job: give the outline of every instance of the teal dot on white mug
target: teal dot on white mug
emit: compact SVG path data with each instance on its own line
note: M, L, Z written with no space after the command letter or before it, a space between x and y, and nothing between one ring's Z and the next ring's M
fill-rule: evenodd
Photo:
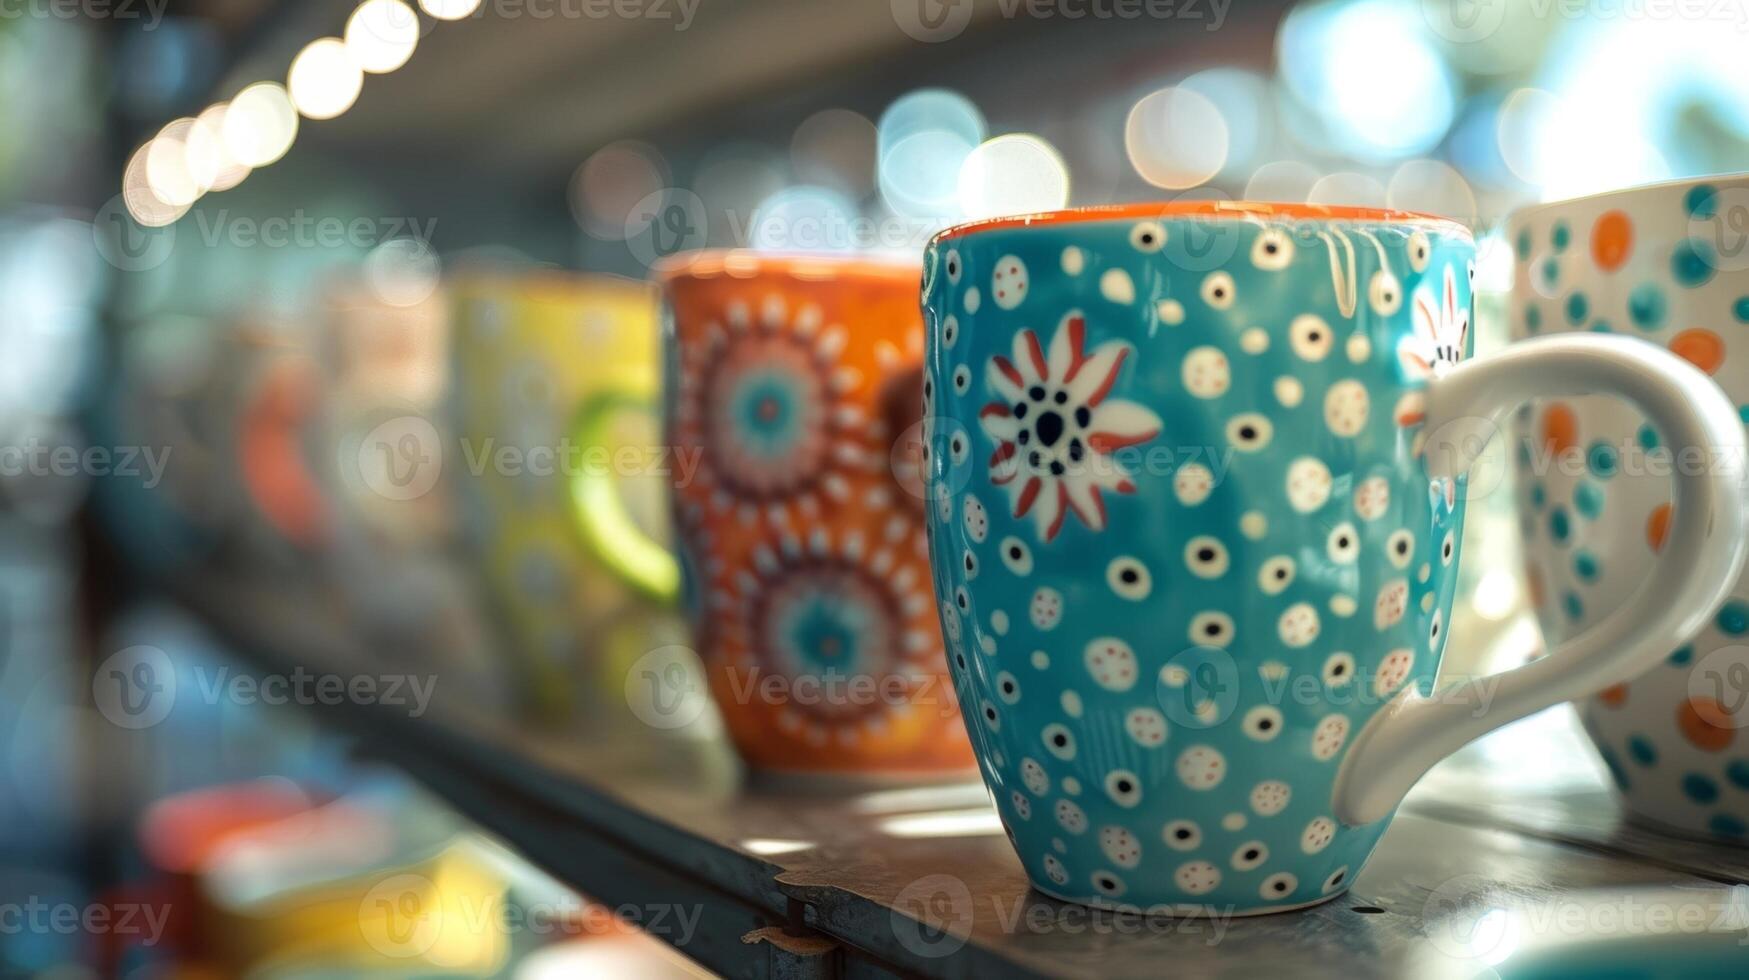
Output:
M1581 579L1588 582L1596 579L1600 570L1596 559L1590 552L1581 550L1575 554L1573 561L1574 574Z
M1721 631L1730 635L1740 635L1749 631L1749 606L1742 602L1734 600L1726 603L1716 616L1715 623Z
M1521 261L1528 259L1531 248L1531 237L1529 229L1522 229L1517 237L1515 244L1515 249L1518 259Z
M1607 442L1600 440L1593 443L1587 454L1588 466L1592 474L1600 479L1608 479L1616 473L1620 456L1615 446Z
M1564 221L1558 221L1552 226L1551 237L1551 243L1556 252L1563 252L1569 244L1571 239L1571 233L1568 224Z
M1668 656L1667 661L1670 665L1677 666L1685 666L1692 661L1693 655L1693 646L1685 645L1676 649Z
M1693 289L1708 282L1716 272L1716 252L1711 244L1702 239L1690 238L1676 244L1672 251L1671 265L1672 273L1679 284Z
M1552 538L1558 543L1565 543L1570 535L1571 528L1570 519L1565 508L1557 506L1550 511L1549 520L1549 530Z
M1638 763L1645 766L1655 766L1657 762L1657 755L1655 747L1651 741L1643 735L1637 734L1630 737L1627 744L1629 752Z
M1584 611L1583 602L1576 593L1569 592L1564 597L1564 609L1570 619L1577 621L1583 617Z
M1588 519L1595 520L1601 515L1604 505L1604 494L1601 488L1596 484L1586 482L1576 487L1574 493L1574 504L1579 513Z
M1741 837L1749 832L1749 825L1745 825L1743 820L1728 814L1716 814L1709 820L1709 827L1715 834L1728 837Z
M1713 780L1703 775L1696 773L1689 773L1682 778L1682 788L1685 794L1694 801L1705 804L1715 802L1719 795L1719 788Z
M1736 318L1741 322L1749 323L1749 296L1738 297L1734 305L1733 311Z
M1551 257L1543 261L1541 268L1541 276L1546 287L1552 287L1559 282L1559 265L1555 258Z
M1575 292L1568 297L1566 305L1566 312L1569 323L1577 325L1584 321L1588 315L1589 305L1587 300L1583 293Z
M1532 332L1536 332L1540 330L1542 323L1541 313L1540 308L1533 304L1527 307L1525 313L1525 322L1528 329Z
M1717 190L1710 185L1700 184L1690 189L1685 196L1684 205L1691 217L1703 219L1711 218L1717 211Z
M1749 789L1749 760L1738 759L1733 761L1726 767L1726 776L1733 784L1740 788Z
M1641 426L1637 434L1637 440L1642 449L1649 451L1657 448L1660 444L1660 438L1656 430L1648 424Z
M1664 321L1667 311L1667 304L1662 290L1655 283L1645 283L1632 289L1628 299L1628 308L1630 317L1636 326L1645 331L1656 330Z

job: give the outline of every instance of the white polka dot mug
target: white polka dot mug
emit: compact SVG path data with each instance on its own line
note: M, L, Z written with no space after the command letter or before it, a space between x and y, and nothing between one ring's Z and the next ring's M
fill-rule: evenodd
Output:
M1743 447L1736 411L1690 364L1637 340L1609 337L1542 338L1469 362L1473 244L1467 229L1436 217L1363 209L1184 201L1001 219L950 229L931 242L925 263L927 468L932 565L950 664L982 771L1012 842L1037 889L1074 902L1157 911L1255 913L1305 907L1342 893L1362 867L1403 795L1430 765L1480 734L1546 706L1601 689L1658 661L1669 637L1710 614L1742 561L1740 465L1677 480L1678 515L1658 574L1665 590L1626 603L1627 625L1574 638L1572 649L1477 685L1435 683L1453 596L1468 466L1490 427L1530 396L1608 390L1635 399L1673 443Z
M1749 417L1749 174L1655 185L1527 209L1515 215L1508 229L1517 262L1510 317L1514 335L1619 333L1657 343L1710 375ZM1515 457L1527 579L1546 637L1554 643L1621 617L1622 607L1654 571L1661 552L1668 551L1672 516L1671 473L1714 466L1716 447L1687 458L1660 425L1632 405L1605 396L1546 400L1520 413ZM1607 689L1579 704L1581 717L1631 812L1658 825L1743 843L1749 838L1749 701L1749 583L1738 581L1717 615L1665 640L1665 661L1628 683Z

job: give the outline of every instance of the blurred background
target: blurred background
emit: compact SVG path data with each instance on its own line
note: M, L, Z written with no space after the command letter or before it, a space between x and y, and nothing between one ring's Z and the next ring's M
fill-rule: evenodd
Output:
M651 264L697 246L915 254L933 231L965 218L1117 201L1212 197L1376 205L1445 213L1477 228L1482 349L1503 339L1496 299L1511 273L1500 220L1520 203L1729 168L1749 150L1744 4L1528 3L1398 0L365 0L0 0L0 911L0 975L686 975L701 972L603 907L563 887L379 759L371 736L346 723L349 707L387 706L413 719L441 700L557 744L628 715L716 767L729 767L705 704L679 709L632 683L642 670L693 671L674 603L635 557L604 558L579 543L569 427L580 400L608 389L646 406L659 385ZM1508 662L1534 651L1509 533L1468 549L1456 662ZM258 650L247 640L258 606L311 629L342 622L355 651L343 674L303 660L288 626ZM662 537L666 460L627 468L616 522ZM626 411L600 449L657 443L650 412ZM1505 493L1472 502L1471 537L1511 531ZM460 912L409 940L393 913L406 900Z

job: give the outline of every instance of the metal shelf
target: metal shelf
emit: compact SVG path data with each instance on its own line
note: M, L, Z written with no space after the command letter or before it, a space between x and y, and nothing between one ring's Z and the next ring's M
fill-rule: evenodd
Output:
M1358 978L1404 975L1439 951L1433 941L1455 888L1471 898L1497 892L1528 901L1560 900L1587 890L1685 887L1727 896L1731 884L1749 882L1749 856L1651 834L1625 824L1564 708L1528 721L1443 763L1411 796L1348 896L1304 912L1233 920L1163 919L1089 911L1032 893L977 784L816 793L749 782L723 743L670 736L608 711L583 731L538 732L482 710L464 687L439 684L426 714L416 719L383 707L350 706L316 709L573 887L603 902L657 913L679 905L699 914L699 927L684 937L653 919L642 924L705 966L730 977L883 976L1153 976L1168 968L1197 976L1252 976L1291 965L1296 976ZM302 669L348 675L406 668L407 659L358 641L333 596L288 582L256 582L216 575L185 584L181 598L265 674Z

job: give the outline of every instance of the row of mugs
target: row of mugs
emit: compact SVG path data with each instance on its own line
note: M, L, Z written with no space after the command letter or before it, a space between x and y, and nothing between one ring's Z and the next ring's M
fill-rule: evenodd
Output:
M1522 344L1470 363L1472 242L1465 228L1431 217L1361 209L1206 203L1095 209L981 223L944 232L918 264L717 252L680 257L659 268L658 284L476 277L451 283L451 422L468 443L451 458L479 472L455 489L499 612L508 614L527 679L562 712L579 687L606 686L653 645L648 608L685 608L730 736L757 770L899 780L983 774L1032 882L1052 895L1101 905L1270 911L1321 901L1344 891L1418 774L1467 740L1540 707L1573 698L1632 811L1683 831L1739 838L1749 817L1749 756L1735 740L1749 679L1741 550L1742 423L1730 399L1749 395L1725 353L1749 318L1749 271L1705 232L1749 178L1655 186L1520 212L1508 227L1517 262L1509 319ZM1512 419L1528 580L1554 655L1502 678L1485 714L1450 676L1432 690L1453 606L1469 457L1518 403L1536 397ZM242 479L270 525L292 541L312 528L311 479L281 480L301 411L261 394L260 424L238 433ZM569 438L581 446L665 451L629 468L581 466L558 481L533 465L490 466L495 448L552 446ZM372 485L356 499L391 516L440 501ZM602 659L593 686L572 676L583 661ZM372 404L387 390L369 381L356 388Z
M664 264L667 447L698 465L672 481L675 564L615 506L612 482L582 474L571 486L584 542L652 596L685 602L729 734L758 770L899 778L949 777L977 765L1033 885L1069 901L1140 909L1275 911L1315 904L1347 890L1409 787L1434 763L1479 735L1552 704L1589 697L1584 718L1634 810L1681 829L1740 836L1749 798L1749 754L1732 756L1734 730L1749 717L1726 691L1703 697L1692 665L1707 662L1726 680L1749 670L1730 638L1749 629L1749 607L1732 598L1744 556L1744 421L1715 380L1741 389L1724 356L1731 330L1749 320L1749 276L1693 231L1744 177L1654 187L1521 211L1509 224L1519 263L1510 312L1519 343L1470 361L1474 245L1467 228L1436 217L1362 208L1205 202L1090 209L979 222L938 235L918 267L861 260L701 252ZM1513 422L1530 580L1552 653L1503 676L1435 680L1447 640L1470 465L1492 432ZM573 421L586 446L633 399L594 399Z

